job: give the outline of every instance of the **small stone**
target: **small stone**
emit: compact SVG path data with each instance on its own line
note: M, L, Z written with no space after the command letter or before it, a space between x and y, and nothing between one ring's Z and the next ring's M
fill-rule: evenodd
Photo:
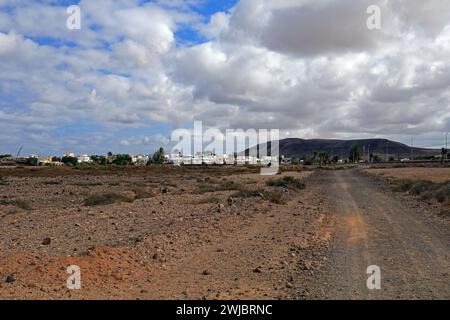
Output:
M6 283L13 283L16 279L16 273L11 273L11 274L7 276L6 281Z
M42 244L43 245L50 245L51 241L51 238L47 237L43 239Z
M206 276L212 274L207 270L205 270L201 273Z
M260 267L258 267L254 269L253 272L256 273L262 273L262 271Z

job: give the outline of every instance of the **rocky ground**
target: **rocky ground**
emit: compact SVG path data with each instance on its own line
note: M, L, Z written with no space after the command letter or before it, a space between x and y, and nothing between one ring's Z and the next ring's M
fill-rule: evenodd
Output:
M167 167L149 167L132 169L109 168L80 170L63 168L21 169L1 169L0 177L0 298L5 299L382 299L450 299L449 256L449 215L442 215L442 207L448 205L432 199L426 201L407 192L392 192L391 180L377 174L354 169L308 171L299 167L286 167L281 175L274 177L260 176L258 168L234 167L179 168ZM366 287L368 265L379 265L382 273L382 290L371 291ZM81 271L81 290L67 289L67 266L78 265Z
M0 211L2 222L0 229L0 279L0 298L65 299L70 298L99 299L266 299L310 297L313 291L307 288L308 281L320 267L328 246L331 219L321 207L321 198L313 190L266 186L267 177L260 176L258 170L238 169L187 170L172 168L162 172L147 170L108 172L76 172L8 171L3 176L0 188ZM71 291L66 288L67 268L70 264L81 267L82 290ZM107 205L85 205L90 196L108 193L120 194L124 201ZM287 172L277 178L288 176L307 180L311 172ZM233 196L238 190L259 191L250 197Z

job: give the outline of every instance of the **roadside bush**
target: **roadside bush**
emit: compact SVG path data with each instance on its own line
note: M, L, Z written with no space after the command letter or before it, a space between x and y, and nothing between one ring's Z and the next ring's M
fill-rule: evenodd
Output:
M113 193L106 193L104 194L94 194L89 196L85 199L84 204L87 206L92 206L105 205L123 202L127 202L131 203L135 200L131 198L121 194Z
M411 194L416 195L420 195L426 191L432 189L432 183L425 181L418 181L411 186L410 190L409 190Z
M306 188L304 183L301 179L297 179L293 177L289 176L287 176L279 179L272 179L267 181L266 183L268 186L279 187L283 187L295 189L302 189Z
M393 189L394 191L399 192L405 192L410 190L414 184L414 182L410 180L402 180L397 183L397 184Z
M435 194L431 191L426 191L421 194L422 201L423 200L428 201L433 199L434 197L435 199Z
M438 202L442 203L446 202L446 201L450 195L450 183L447 182L438 189L435 194L435 197Z
M441 188L436 192L435 197L438 202L442 203L446 201L448 193L446 189Z

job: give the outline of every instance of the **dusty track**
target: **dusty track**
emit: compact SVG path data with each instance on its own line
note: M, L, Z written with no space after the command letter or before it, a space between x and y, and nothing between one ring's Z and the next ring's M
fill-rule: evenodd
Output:
M435 220L424 214L423 209L412 202L406 203L401 201L384 186L374 180L355 171L319 172L315 177L315 185L327 188L325 202L334 213L336 218L336 224L330 252L330 262L324 281L319 285L326 294L321 298L334 299L413 299L417 298L434 299L450 298L450 267L449 258L450 240L448 226L443 221ZM366 270L369 265L378 265L381 269L381 290L368 290L366 283L367 277Z

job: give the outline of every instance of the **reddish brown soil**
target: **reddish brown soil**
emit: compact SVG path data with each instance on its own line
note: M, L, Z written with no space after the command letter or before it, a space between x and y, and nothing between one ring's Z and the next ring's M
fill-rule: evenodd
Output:
M188 170L180 172L174 169L171 173L146 175L124 172L112 175L70 174L49 177L39 172L36 176L25 174L6 176L6 185L0 186L2 193L0 243L2 250L0 257L0 297L6 299L200 299L266 299L308 297L311 293L307 286L310 277L322 264L315 257L326 254L329 237L330 217L320 209L321 197L311 190L296 190L264 186L267 178L255 173L221 169L194 177ZM287 204L275 204L262 197L226 199L236 191L222 191L199 195L194 193L198 185L216 185L224 180L239 182L246 189L264 188L268 191L276 190L287 200ZM84 206L83 200L92 193L113 192L129 195L137 186L155 196L131 202L91 207ZM68 290L66 267L77 264L81 268L82 290ZM26 210L17 207L16 200L24 201L31 207ZM199 203L212 196L217 197L220 203ZM302 178L310 174L293 172L286 175ZM52 240L48 246L41 243L48 236ZM14 281L7 283L3 280L13 274Z

